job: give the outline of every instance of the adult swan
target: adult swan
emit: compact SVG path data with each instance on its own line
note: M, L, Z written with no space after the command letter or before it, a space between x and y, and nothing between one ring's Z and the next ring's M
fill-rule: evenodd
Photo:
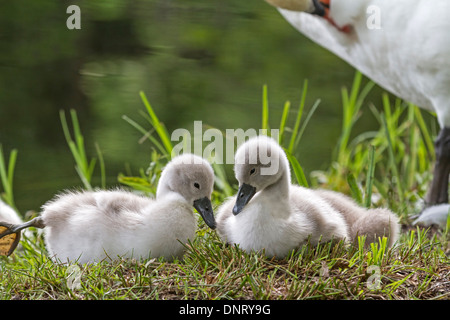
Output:
M444 0L272 0L265 0L277 7L286 20L307 37L324 47L343 59L384 88L396 95L423 108L436 113L441 129L435 143L436 160L433 179L425 200L428 206L444 203L448 203L448 191L450 168L450 37L448 33L450 29L450 0Z

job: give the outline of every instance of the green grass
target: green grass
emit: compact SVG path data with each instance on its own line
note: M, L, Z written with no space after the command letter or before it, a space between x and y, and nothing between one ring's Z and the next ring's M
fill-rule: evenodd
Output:
M61 110L60 113L60 118L64 135L66 139L67 143L76 163L75 168L86 190L92 190L93 188L91 182L97 160L97 158L93 158L88 160L85 149L84 138L81 131L77 115L75 110L70 110L74 139L72 139L68 124L66 119L65 112ZM96 143L96 150L100 164L101 176L101 187L105 188L105 166L102 154L98 145Z
M74 287L67 266L55 264L47 257L40 237L38 242L41 252L24 243L25 251L17 253L8 259L2 258L0 266L0 299L231 299L448 299L450 295L448 277L450 266L444 252L439 249L442 244L437 236L430 237L426 230L414 230L402 236L401 244L394 249L386 249L385 242L368 249L354 247L347 248L341 244L334 246L325 243L317 248L305 246L294 252L287 259L277 260L269 259L258 253L247 253L234 246L225 246L214 233L201 224L198 235L193 242L188 244L184 259L171 262L155 259L144 261L120 260L110 263L104 262L94 265L84 265L77 267L81 286Z
M311 174L312 187L321 187L351 194L362 204L368 207L373 206L386 206L398 213L404 222L422 206L421 202L425 195L427 187L431 180L432 167L434 160L434 148L430 131L423 118L422 112L418 107L411 104L407 104L398 99L391 103L387 94L383 94L381 107L377 108L372 104L366 103L369 107L361 108L365 98L372 87L372 81L362 85L363 78L357 73L349 96L346 89L342 89L343 103L343 129L329 168L325 171L316 171ZM379 130L364 132L355 136L351 130L363 112L370 110L379 126ZM358 198L358 190L364 194L364 198Z
M9 158L8 165L6 162L4 153L2 145L0 143L0 176L4 192L0 194L0 199L13 208L17 211L15 204L14 198L13 187L13 181L15 166L17 158L18 151L15 149L11 151Z
M362 107L372 84L362 85L363 78L357 74L349 95L343 88L343 131L329 170L315 173L311 180L314 187L319 186L347 193L363 206L370 207L381 205L388 206L401 216L404 226L400 240L394 248L387 248L385 239L365 249L362 238L357 246L322 244L316 248L305 245L282 260L269 259L259 252L245 253L236 246L227 246L199 218L197 235L191 243L186 244L186 253L183 259L171 262L155 259L141 261L120 259L110 263L105 261L94 265L69 266L53 263L47 256L42 234L34 233L31 239L22 240L22 248L9 257L0 257L0 299L327 299L450 299L449 227L445 230L412 228L407 221L424 195L429 178L430 163L433 158L432 139L419 109L396 100L393 105L384 96L382 110ZM127 187L154 195L162 167L170 160L172 145L167 131L143 93L141 93L146 112L141 115L149 122L149 128L144 128L128 117L123 118L154 146L149 167L141 170L139 176L119 175L117 180ZM293 171L294 182L309 185L296 156L296 150L308 122L314 120L313 113L319 106L319 100L310 107L304 104L308 86L305 81L300 104L291 120L291 102L285 102L281 119L270 119L267 87L263 87L262 128L270 129L269 121L279 123L279 140L288 155ZM86 188L90 188L96 160L88 160L76 114L71 112L74 140L70 136L65 116L61 115L64 130L78 173ZM213 165L217 178L212 200L215 208L228 196L236 192L232 178L226 176L223 165ZM3 198L13 202L12 181L17 152L12 151L7 165L0 147L0 174L5 192ZM380 125L378 131L364 133L354 137L351 129L362 111L372 113ZM100 163L100 175L104 174L104 166L99 146L96 153ZM415 146L408 146L408 139L416 142ZM304 110L310 110L304 117Z

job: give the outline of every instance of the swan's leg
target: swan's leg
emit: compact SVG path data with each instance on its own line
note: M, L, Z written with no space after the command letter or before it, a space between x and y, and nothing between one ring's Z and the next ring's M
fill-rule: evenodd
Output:
M433 178L429 191L426 198L426 205L430 206L443 203L448 203L449 199L448 190L450 170L450 128L445 127L441 129L435 143L436 161L434 169Z
M17 246L20 240L21 230L29 227L44 228L45 225L41 217L37 217L25 223L21 224L11 224L3 222L0 222L0 255L5 255L9 256L13 252Z

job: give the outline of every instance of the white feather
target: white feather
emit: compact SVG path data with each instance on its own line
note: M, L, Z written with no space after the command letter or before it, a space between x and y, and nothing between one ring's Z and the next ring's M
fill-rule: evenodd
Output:
M312 40L339 56L385 89L409 102L436 113L441 127L450 127L450 39L447 33L450 28L450 20L448 16L450 9L450 0L331 0L330 5L330 16L340 27L350 24L354 30L349 34L343 33L323 18L302 12L297 12L280 9L281 14L298 30ZM366 10L371 6L378 8L380 15L380 28L369 27L368 22L370 15Z
M447 222L450 212L450 204L439 204L441 205L436 205L425 209L421 214L413 223L413 225L431 226L434 225L438 226L444 229L446 228Z

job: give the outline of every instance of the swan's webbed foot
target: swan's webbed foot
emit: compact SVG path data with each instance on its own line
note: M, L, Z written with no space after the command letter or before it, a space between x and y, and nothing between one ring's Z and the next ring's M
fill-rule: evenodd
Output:
M14 232L14 225L6 223L0 222L0 255L3 255L10 256L17 246L20 240L20 235L21 235L20 231Z

